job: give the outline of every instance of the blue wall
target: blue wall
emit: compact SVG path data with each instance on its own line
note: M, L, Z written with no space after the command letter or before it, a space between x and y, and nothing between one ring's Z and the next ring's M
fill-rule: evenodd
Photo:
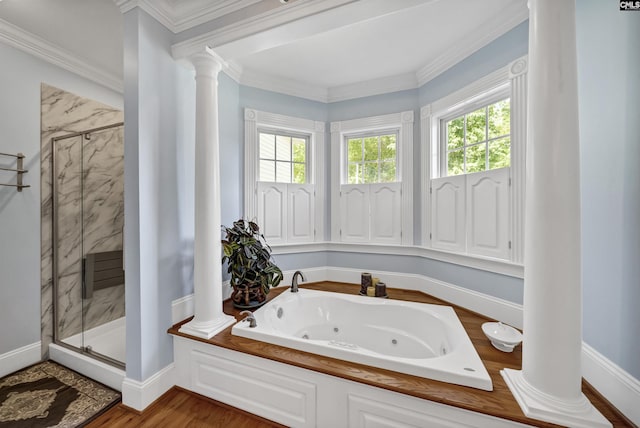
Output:
M636 378L640 380L640 343L637 339L640 328L640 223L640 111L640 17L637 12L620 12L616 1L582 0L577 3L577 32L582 218L582 260L584 335L585 341Z
M506 65L512 61L528 53L528 33L529 21L527 20L450 68L445 72L428 82L420 88L420 106L428 104L446 96Z
M420 198L421 187L420 178L420 107L447 95L504 66L527 53L528 37L528 22L525 22L488 45L418 89L408 90L325 104L240 85L240 106L310 119L331 122L392 113L409 110L414 110L414 240L420 244L421 215ZM523 283L521 279L414 256L391 256L338 252L318 252L298 254L278 254L275 259L284 270L327 265L331 266L412 273L424 275L517 303L522 303ZM330 134L327 133L327 143L325 176L330 177ZM330 219L330 188L327 181L328 194L325 215Z
M188 106L196 105L193 96L193 77L189 80L189 72L174 61L171 55L172 33L140 9L136 8L124 14L125 46L125 221L126 342L127 377L136 380L144 380L173 362L172 338L165 331L172 323L171 302L193 290L191 275L193 261L193 168L194 160L192 108L175 108L179 101Z
M41 83L46 83L65 90L121 109L123 104L122 95L25 52L0 42L0 153L25 154L24 167L29 171L24 177L24 183L32 186L20 192L6 187L0 187L0 273L0 325L13 326L5 329L0 336L0 356L28 345L37 344L41 338L41 296L51 301L51 289L49 284L48 293L41 294L41 203L40 199L41 119ZM0 171L0 183L15 182L16 176L14 172ZM0 166L15 168L15 159L0 156Z
M278 254L274 256L274 260L282 270L292 270L326 266L354 269L371 272L394 272L421 275L442 281L522 305L523 297L523 281L517 278L417 256L392 255L368 253L360 253L337 251L327 251L296 254ZM390 287L403 288L403 284L389 284Z
M239 85L224 73L220 73L218 81L219 113L219 132L221 168L221 200L222 204L221 221L223 225L229 225L243 215L243 196L244 192L243 181L244 170L243 166L244 158L244 124L237 112L241 109L239 102L240 97L239 93L240 89Z

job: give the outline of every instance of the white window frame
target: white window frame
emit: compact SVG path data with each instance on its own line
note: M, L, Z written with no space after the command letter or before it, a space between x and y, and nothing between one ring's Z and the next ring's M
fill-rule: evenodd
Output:
M396 182L401 184L401 245L413 245L413 134L414 112L411 110L397 113L335 122L331 122L331 239L334 243L341 241L340 234L341 216L340 207L340 186L346 182L347 163L346 159L345 136L398 129L397 150Z
M248 219L257 218L258 210L257 192L258 188L259 148L259 131L283 132L287 134L291 134L308 136L306 180L308 184L314 184L314 224L315 236L314 241L324 241L324 157L325 135L325 122L317 121L255 110L256 109L245 108L244 113L245 124L244 195L244 217Z
M260 133L271 134L278 136L286 137L291 139L296 138L305 140L305 183L297 183L300 184L304 184L311 183L309 176L310 160L312 157L310 154L311 139L309 134L288 131L288 130L270 128L266 127L258 127L258 140ZM258 148L257 152L258 158L258 182L260 177L260 161L265 160L274 161L274 163L281 162L291 163L292 173L293 176L293 164L297 163L300 164L300 162L288 161L284 161L275 159L265 159L260 157L260 148L259 146L260 142L258 141ZM276 178L273 182L276 183L277 178L277 172L273 171ZM277 143L274 155L277 159ZM296 184L291 181L286 183ZM278 182L282 184L286 182Z
M343 184L349 184L345 182L348 180L348 169L349 165L348 154L348 140L353 139L364 139L372 137L377 137L379 138L384 135L395 135L396 139L396 155L395 159L396 167L395 181L391 182L399 182L399 157L398 142L400 138L399 129L395 128L385 129L368 132L350 133L345 133L343 137L344 140L342 149L346 152L343 154L345 161L345 170L344 168L345 175L343 178ZM375 162L380 163L380 152L376 161ZM371 184L381 184L386 182L376 182ZM368 163L363 159L361 163ZM356 183L360 185L365 183ZM363 151L363 157L364 155L364 149Z
M479 107L504 95L510 97L511 109L511 131L510 200L509 212L510 222L510 262L520 264L524 263L524 223L525 177L526 124L527 88L527 71L528 57L524 56L512 62L506 66L447 96L421 108L421 181L423 185L421 198L422 208L422 247L431 248L431 180L440 176L442 146L440 132L442 120L458 115L474 106ZM468 257L479 257L470 255Z
M438 151L440 161L439 165L439 170L434 170L431 175L434 178L439 176L441 177L448 176L447 165L447 142L446 123L451 120L478 110L479 108L488 106L502 100L510 98L510 91L509 84L506 83L480 96L476 100L461 104L453 110L448 111L446 115L438 116L439 121L438 126L438 140L439 142ZM505 137L505 136L490 138L479 143L464 144L463 149L480 144L486 144L488 156L488 143L493 140ZM466 158L464 161L466 167ZM463 174L469 174L468 171ZM483 171L489 171L488 169Z

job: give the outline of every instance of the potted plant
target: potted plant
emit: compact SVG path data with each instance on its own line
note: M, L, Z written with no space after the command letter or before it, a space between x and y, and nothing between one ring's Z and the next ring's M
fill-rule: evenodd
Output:
M252 309L261 306L265 303L271 287L276 287L283 278L282 271L273 262L271 256L271 250L257 224L243 219L239 219L233 223L232 227L223 226L226 238L222 240L223 252L222 263L229 262L227 271L231 276L230 282L233 289L231 298L235 307L243 309Z

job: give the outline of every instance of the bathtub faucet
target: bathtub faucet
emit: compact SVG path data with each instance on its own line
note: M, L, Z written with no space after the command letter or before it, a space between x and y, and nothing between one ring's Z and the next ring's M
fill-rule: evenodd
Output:
M250 323L248 327L253 328L257 327L257 323L254 314L250 311L245 310L240 313L241 317L243 315L247 315L247 317L240 321L247 321Z
M291 288L291 292L298 292L298 279L297 281L298 276L301 278L302 282L306 282L306 278L304 274L300 271L297 271L293 274Z

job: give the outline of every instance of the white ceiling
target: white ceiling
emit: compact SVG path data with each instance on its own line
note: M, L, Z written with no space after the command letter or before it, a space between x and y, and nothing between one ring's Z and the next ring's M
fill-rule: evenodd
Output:
M315 86L330 88L409 73L415 74L422 68L452 49L458 49L468 43L469 34L475 35L493 24L492 20L509 6L519 3L526 9L526 4L512 0L455 0L425 1L416 6L402 9L401 2L396 0L399 9L390 13L312 36L273 48L234 59L242 68Z
M251 45L235 39L215 46L239 73L238 80L248 84L259 82L255 86L288 87L292 83L324 91L376 80L402 77L407 85L415 87L491 41L524 20L528 14L525 0L396 0L392 1L366 0L353 1L323 0L328 7L327 17L333 16L334 23L312 24L311 18L317 18L322 12L307 18L296 16L294 21L282 27L286 37L270 44L269 39L274 29L249 36L254 40ZM90 65L122 81L123 32L121 11L137 5L153 8L153 15L174 32L185 30L192 32L206 26L205 20L222 19L226 16L251 19L246 10L262 10L265 15L280 10L308 5L317 7L320 0L293 0L285 6L274 0L0 0L0 26L0 42L7 26L14 25ZM305 26L306 20L310 23L305 31L299 29Z

